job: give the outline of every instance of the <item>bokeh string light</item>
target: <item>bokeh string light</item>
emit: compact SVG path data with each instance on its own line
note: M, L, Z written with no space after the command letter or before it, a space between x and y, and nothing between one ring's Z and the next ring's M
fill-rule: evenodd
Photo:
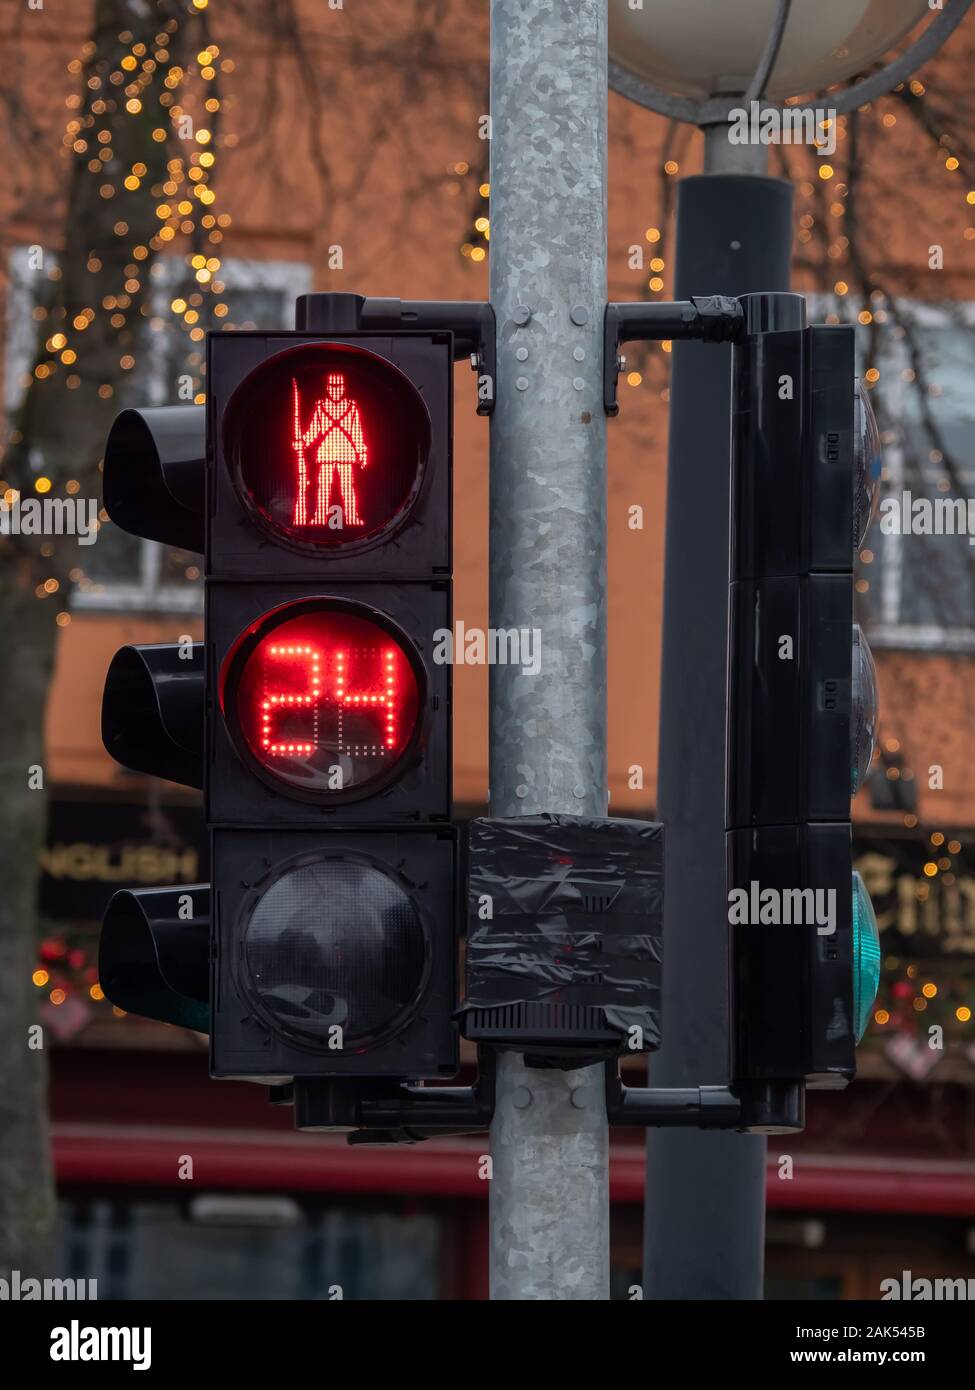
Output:
M136 328L184 335L197 404L204 402L202 342L207 326L226 317L220 245L232 218L220 208L214 184L221 150L235 141L217 134L222 103L217 90L220 75L234 72L234 62L209 41L181 64L171 60L171 49L182 24L197 25L208 0L190 0L185 17L166 20L146 42L124 29L113 42L86 43L66 67L79 86L65 99L69 114L60 143L76 177L94 180L92 201L112 207L105 235L82 255L81 264L91 277L102 277L97 292L67 308L37 303L30 313L42 336L22 387L46 392L52 381L73 392L85 382L102 401L114 398L120 381L139 367L145 341ZM31 982L60 1017L73 1000L122 1016L122 1011L109 1005L98 981L96 963L86 943L50 933L40 942ZM66 591L95 587L80 564L68 564L47 540L37 547L36 555L52 561L46 573L42 559L32 587L36 601L59 605L53 620L61 629L71 623ZM181 258L188 289L168 299L165 317L152 314L149 271L165 260L178 263L183 242L191 243ZM32 478L27 467L20 487L0 481L0 493L10 505L29 487L41 498L60 490L59 470L48 467ZM146 204L151 198L157 224L150 235L136 236L133 223L146 223ZM171 152L162 179L151 173L155 146ZM64 276L56 262L43 273L53 289ZM83 489L77 478L63 479L64 494L74 498ZM30 429L11 431L10 445L30 444ZM130 150L142 141L143 157L119 158L118 145ZM106 363L105 341L115 342L115 361ZM96 351L91 348L95 325L102 331ZM142 126L125 139L124 122ZM136 217L132 200L142 200Z
M80 383L85 356L85 334L98 315L106 315L111 328L121 335L129 326L136 295L146 289L146 262L174 248L180 238L204 239L207 247L186 252L184 262L192 290L169 301L168 323L150 315L150 329L160 332L176 324L192 345L203 343L207 325L227 316L219 248L232 217L219 209L215 180L220 142L213 129L223 103L214 88L220 73L231 74L235 65L216 42L208 42L185 67L170 60L170 47L181 20L173 18L162 25L151 44L136 41L129 30L119 33L116 65L103 74L90 69L96 46L90 41L68 65L69 75L84 76L88 92L95 95L87 111L69 118L62 139L64 149L78 157L89 156L84 166L97 183L100 198L118 201L119 213L112 231L126 245L122 283L98 302L82 307L46 341L32 372L37 381L52 380L62 367L71 369L65 385L72 390ZM123 101L127 115L142 120L155 103L160 118L149 138L172 148L164 182L146 187L147 164L140 159L117 169L110 120L101 125L101 118L118 117L118 102ZM125 214L127 197L155 198L158 227L146 242L127 242L131 228ZM202 352L197 348L192 358L196 403L204 403ZM117 362L120 372L132 372L138 363L134 351L121 351ZM86 100L80 92L67 97L68 109L81 112ZM103 268L97 249L89 252L88 269L93 275ZM115 393L114 383L102 382L98 389L104 399ZM193 10L199 12L209 7L194 0ZM56 266L49 274L52 279L60 278Z

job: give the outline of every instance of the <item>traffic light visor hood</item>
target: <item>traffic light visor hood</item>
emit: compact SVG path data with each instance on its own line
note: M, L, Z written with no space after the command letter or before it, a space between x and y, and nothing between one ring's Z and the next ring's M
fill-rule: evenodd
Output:
M205 407L192 405L125 410L116 417L106 444L103 483L103 498L106 511L113 522L131 534L203 554L204 546Z
M882 443L878 424L869 395L862 381L858 378L855 385L854 448L854 547L859 548L878 509L882 462Z
M881 967L881 956L878 925L870 896L859 873L854 870L853 877L853 974L855 1035L857 1043L861 1040L868 1024L879 987Z
M203 643L170 643L126 646L117 652L107 672L102 704L102 739L107 752L125 767L199 789L203 786L204 682Z
M862 787L874 755L879 704L875 663L867 641L860 626L856 623L853 628L853 673L851 723L852 797Z
M116 891L104 916L99 948L99 982L107 998L117 1007L141 1016L203 1032L209 1030L209 1006L208 1001L209 885L189 885L178 888Z

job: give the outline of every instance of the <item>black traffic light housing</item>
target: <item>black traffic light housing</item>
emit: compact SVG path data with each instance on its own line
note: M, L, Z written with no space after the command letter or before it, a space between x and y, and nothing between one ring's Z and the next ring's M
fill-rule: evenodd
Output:
M450 332L371 332L360 328L362 301L341 297L354 312L336 332L214 334L208 341L207 712L206 801L215 885L211 1073L273 1082L357 1078L436 1078L456 1072L457 847L451 812L451 666L434 659L438 636L451 628L451 463L453 343ZM377 1030L370 1024L380 997L400 1004ZM253 945L277 934L281 945L269 954Z
M136 649L112 664L104 723L105 745L135 768L197 782L198 729L206 724L204 770L214 863L213 889L186 890L191 916L172 890L117 895L106 919L101 963L108 997L152 1017L210 1027L212 1074L264 1080L304 1128L357 1128L360 1141L400 1141L487 1125L494 1100L490 1066L474 1088L412 1087L409 1079L444 1077L457 1067L456 1034L446 1020L454 995L458 844L449 823L449 730L449 668L438 675L432 649L438 627L450 628L450 363L469 353L478 374L478 412L489 414L494 402L494 323L490 307L312 295L299 302L296 334L216 335L211 341L205 465L198 408L125 413L113 434L106 460L106 505L112 518L136 534L206 551L207 625L202 704L199 655L193 647L184 671L169 650ZM873 724L864 702L862 645L853 649L851 547L860 531L861 503L849 500L857 459L850 330L803 330L798 296L758 296L653 306L607 305L606 410L614 412L618 343L666 336L737 342L727 831L729 883L800 892L822 879L838 893L832 931L733 929L734 1071L731 1087L627 1088L607 1066L607 1112L611 1122L772 1129L800 1128L805 1084L842 1084L852 1072L854 927L851 905L848 791L861 774ZM320 731L282 733L284 720L318 708L325 677L320 642L350 614L371 625L386 685L369 695L352 677L354 658L331 676L333 703L351 716L382 707L381 733L344 751L351 765L395 751L396 774L324 787L303 746L318 748ZM378 525L336 541L329 531L362 524L348 481L376 458L352 412L343 427L352 453L321 451L327 404L371 399L363 368L395 396L405 380L413 393L406 453L383 422L396 476ZM283 680L261 694L246 665L267 637L308 676L307 694ZM409 738L397 738L399 678L415 682L417 714ZM793 678L771 666L773 627L792 637ZM842 812L838 749L850 743ZM281 607L315 631L284 631ZM200 926L206 915L211 943L204 962ZM792 726L792 739L777 736L777 718ZM146 720L146 747L138 747L138 719ZM328 732L340 747L348 728Z
M856 380L854 330L850 325L804 327L804 301L797 295L744 296L745 331L734 351L732 511L729 607L729 663L726 814L733 1009L733 1078L745 1098L746 1128L774 1130L801 1126L803 1087L842 1087L854 1075L857 1026L850 800L858 785L858 765L872 753L873 693L854 680L865 644L853 621L853 562L870 506L862 498L876 479L865 475ZM869 471L879 472L879 458L870 458Z
M208 573L212 579L330 579L410 580L451 573L451 485L453 336L449 333L387 333L352 331L339 336L316 333L265 334L248 332L211 334L208 339L208 434L213 462L208 475ZM283 484L294 472L294 406L305 412L324 374L341 372L371 431L379 434L386 465L402 478L399 496L375 498L391 514L379 528L366 527L362 538L352 538L349 525L295 526ZM361 486L376 478L379 468L372 459L356 480ZM333 512L330 522L343 520Z
M296 333L220 333L208 340L208 406L122 412L105 451L105 504L113 521L138 535L206 553L205 642L123 649L109 668L102 733L108 751L133 769L204 788L212 851L213 888L117 894L106 916L102 942L103 987L119 1006L211 1032L212 1073L273 1082L277 1101L294 1101L297 1123L311 1127L366 1126L378 1139L484 1125L490 1117L490 1085L417 1094L409 1079L441 1079L457 1069L456 988L459 844L450 817L450 664L436 660L435 644L451 625L451 460L453 363L467 355L478 372L478 411L489 414L494 402L494 320L490 306L371 300L343 293L299 300ZM304 752L322 738L350 780L327 786ZM294 670L309 676L306 694L299 691Z
M213 832L211 872L219 887L219 929L214 939L212 990L211 1075L272 1082L302 1077L442 1078L457 1072L457 1035L450 1019L456 1003L457 841L452 827L427 832L336 830L326 832L259 830Z

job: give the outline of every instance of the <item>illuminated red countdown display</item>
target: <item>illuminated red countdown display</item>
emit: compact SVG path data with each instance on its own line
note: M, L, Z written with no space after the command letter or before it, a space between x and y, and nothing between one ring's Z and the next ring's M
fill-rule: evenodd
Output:
M284 351L255 369L238 388L226 414L224 446L236 487L258 524L294 546L306 549L360 549L391 531L405 519L421 485L430 446L430 418L419 392L395 366L365 349L317 343Z
M235 741L264 775L317 799L341 799L343 792L369 790L396 774L417 733L421 703L419 659L370 610L335 601L317 599L293 603L268 615L234 647L225 664L222 694L225 717Z

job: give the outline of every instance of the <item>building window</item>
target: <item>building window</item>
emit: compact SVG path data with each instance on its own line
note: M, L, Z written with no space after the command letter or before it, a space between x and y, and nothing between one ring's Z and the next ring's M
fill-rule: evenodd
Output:
M975 399L970 388L975 376L975 304L921 305L901 305L903 325L883 326L877 354L871 363L880 371L876 401L884 438L884 482L880 493L887 517L874 520L860 554L857 576L858 611L874 648L975 652L975 548L964 528L969 510L975 523ZM931 513L935 534L918 533L918 519L908 535L893 524L903 516L909 519L913 502L938 503ZM938 510L946 518L949 504L957 534L938 534Z
M63 1277L96 1281L97 1298L124 1300L274 1299L430 1301L442 1296L442 1214L435 1210L405 1212L395 1200L378 1205L355 1200L338 1203L299 1199L284 1193L211 1193L180 1202L168 1194L138 1195L131 1200L93 1191L65 1198L60 1204L59 1265Z
M199 555L130 536L108 523L84 558L84 576L73 591L71 605L75 610L171 612L197 614L202 612L202 564ZM157 406L185 402L188 381L198 390L202 387L203 343L192 343L172 310L173 300L199 289L182 257L159 257L153 266L145 342L127 386L125 403ZM260 328L272 331L294 328L294 299L311 289L311 271L308 263L231 258L224 260L220 271L227 289L220 297L228 312L218 323L226 329ZM49 271L57 265L57 256L44 251L45 274L31 269L29 247L18 247L11 253L5 362L5 401L8 415L17 409L35 349L36 325L31 313L50 284Z

